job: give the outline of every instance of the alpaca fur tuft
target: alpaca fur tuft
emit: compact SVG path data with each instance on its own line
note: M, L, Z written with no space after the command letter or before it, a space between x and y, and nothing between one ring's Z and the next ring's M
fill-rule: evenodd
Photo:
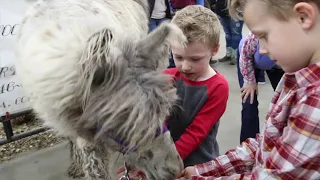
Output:
M110 179L111 175L107 167L110 165L110 154L124 150L114 139L119 139L125 142L126 148L134 151L129 151L126 155L128 162L145 170L150 179L173 179L182 169L182 162L175 148L169 132L157 136L157 132L161 131L165 120L175 104L177 99L176 90L170 82L170 77L162 73L169 56L169 45L186 45L186 39L181 30L175 25L168 22L164 23L153 32L148 34L148 4L146 0L58 0L50 1L40 0L28 11L22 21L17 44L17 73L20 78L26 93L31 99L32 107L39 117L43 120L45 125L50 127L60 135L71 139L72 146L71 150L73 163L70 170L75 172L74 177L83 174L76 169L81 162L84 173L88 179ZM151 151L154 155L149 157Z

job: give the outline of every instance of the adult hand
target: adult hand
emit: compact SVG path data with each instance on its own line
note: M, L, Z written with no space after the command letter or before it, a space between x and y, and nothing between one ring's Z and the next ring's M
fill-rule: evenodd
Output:
M132 180L147 180L147 179L144 173L143 172L143 171L136 169L130 169L129 174L129 179ZM118 180L122 177L120 176L123 176L125 172L125 168L126 167L122 166L116 170L116 179L114 180Z
M194 166L190 166L186 168L185 168L178 177L178 179L176 180L187 180L192 178L190 177L197 175L197 174L196 170Z
M250 104L253 104L255 92L256 93L258 94L258 88L257 83L253 84L250 84L244 83L243 87L241 89L241 95L242 101L244 104L249 96L250 96Z

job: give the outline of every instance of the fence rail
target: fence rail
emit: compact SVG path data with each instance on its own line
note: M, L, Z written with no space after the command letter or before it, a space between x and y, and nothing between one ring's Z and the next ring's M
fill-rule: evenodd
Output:
M32 112L31 110L26 110L28 111L23 111L18 113L12 114L8 114L4 116L1 116L0 121L3 125L3 128L5 133L6 139L1 139L0 141L0 145L2 145L25 138L26 137L34 135L45 131L49 129L50 128L44 127L42 127L25 132L14 135L12 126L11 121L11 119L28 114Z

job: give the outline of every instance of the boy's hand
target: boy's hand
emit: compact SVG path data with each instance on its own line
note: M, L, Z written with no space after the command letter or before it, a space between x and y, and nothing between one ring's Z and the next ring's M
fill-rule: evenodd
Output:
M242 102L245 103L248 97L250 96L250 104L253 104L255 92L256 93L258 94L258 88L257 83L253 84L250 84L244 83L243 87L241 89L241 96L243 100Z
M141 170L135 169L131 169L129 173L129 179L132 180L147 180L147 179L145 175ZM122 166L116 170L116 179L114 180L119 180L121 177L125 172L125 168L126 167Z
M194 166L190 166L186 168L185 168L178 177L178 179L176 180L187 180L192 178L190 177L197 175L197 174L196 170Z

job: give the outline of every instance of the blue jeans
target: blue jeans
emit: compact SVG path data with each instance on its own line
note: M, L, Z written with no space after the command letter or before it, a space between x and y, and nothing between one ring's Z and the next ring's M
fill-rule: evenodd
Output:
M238 21L231 18L227 16L228 17L220 17L220 21L222 25L225 32L226 44L227 46L225 47L230 47L233 49L237 49L242 38L242 35L243 21Z
M149 25L149 32L153 31L156 27L157 27L163 22L166 20L169 20L167 18L157 19L150 18Z
M259 77L258 78L258 82L265 82L265 74L263 70L260 70Z
M157 19L155 19L151 18L149 22L149 34L152 31L157 27L163 22L166 20L168 20L167 18ZM175 66L174 60L173 59L172 52L171 55L169 57L169 64L168 68L174 68Z

